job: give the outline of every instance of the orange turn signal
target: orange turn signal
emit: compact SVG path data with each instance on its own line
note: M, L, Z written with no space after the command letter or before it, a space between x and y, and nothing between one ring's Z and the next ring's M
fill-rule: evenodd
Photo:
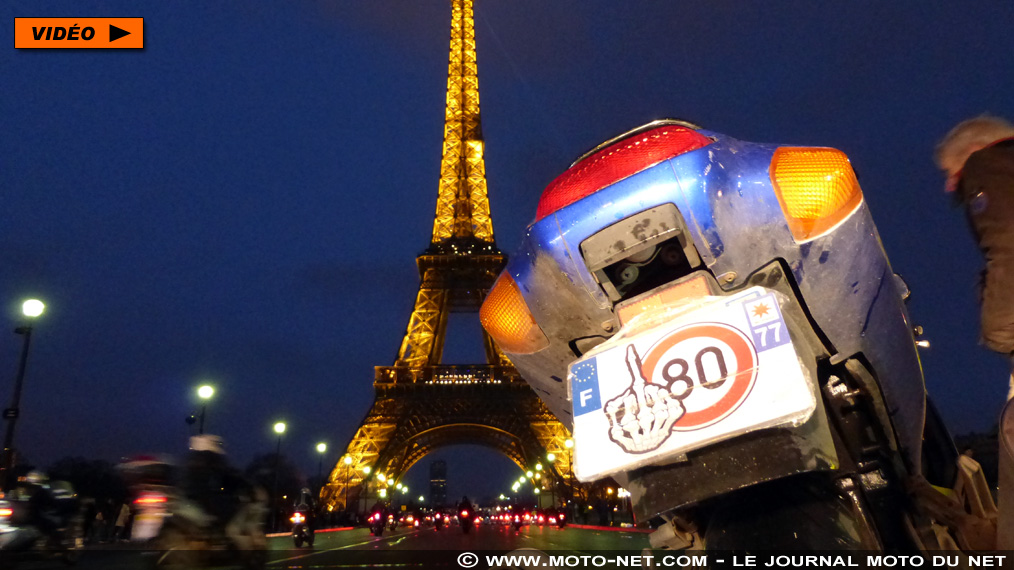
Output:
M862 202L862 193L848 157L841 151L829 148L781 147L774 152L770 167L770 177L790 231L797 242L809 241L826 233L856 210Z
M536 323L514 279L504 272L497 280L484 301L480 310L480 322L500 348L506 352L520 354L530 354L541 350L549 345L549 341L541 329Z

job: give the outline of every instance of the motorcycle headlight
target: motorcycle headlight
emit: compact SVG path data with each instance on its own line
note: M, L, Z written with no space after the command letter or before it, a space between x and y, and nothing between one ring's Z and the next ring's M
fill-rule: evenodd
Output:
M480 321L482 325L501 349L507 352L521 354L530 354L546 348L549 344L547 337L535 321L515 281L508 273L503 273L497 280L484 301L480 310Z
M781 147L775 151L769 169L771 181L792 235L797 242L809 241L827 233L856 210L862 202L862 193L848 157L841 151L829 148Z

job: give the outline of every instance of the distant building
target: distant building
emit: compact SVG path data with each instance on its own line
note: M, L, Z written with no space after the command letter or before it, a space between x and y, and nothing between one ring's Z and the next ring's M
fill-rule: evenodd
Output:
M433 506L438 507L446 505L447 493L447 466L446 462L442 460L438 460L430 463L430 495Z

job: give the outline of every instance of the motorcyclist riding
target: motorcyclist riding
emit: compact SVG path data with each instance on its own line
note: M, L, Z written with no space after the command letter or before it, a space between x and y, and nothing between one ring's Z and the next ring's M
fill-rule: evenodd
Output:
M59 532L62 518L58 515L53 494L48 483L48 476L39 471L31 471L25 477L20 486L24 494L30 497L28 501L30 509L31 524L35 525L43 534L52 540L59 540Z
M316 501L310 489L303 487L294 503L294 511L303 513L307 525L311 531L315 530L315 523L316 519L315 515L317 507Z
M248 510L256 495L255 489L237 470L230 466L226 457L221 437L203 434L190 438L190 452L185 461L183 475L183 490L186 496L200 506L210 518L209 524L212 529L222 532L238 549L250 548L251 539L248 527L252 519Z
M474 522L474 508L467 496L463 496L462 500L457 504L457 514L461 528L464 533L468 533Z
M372 534L376 536L381 536L386 526L388 517L388 510L386 504L380 499L371 507L370 512L369 522Z
M60 556L68 563L74 563L77 559L79 550L83 545L81 511L80 503L70 484L64 481L50 481L46 475L39 471L32 471L19 480L15 488L7 494L0 493L0 561L9 552L35 552Z

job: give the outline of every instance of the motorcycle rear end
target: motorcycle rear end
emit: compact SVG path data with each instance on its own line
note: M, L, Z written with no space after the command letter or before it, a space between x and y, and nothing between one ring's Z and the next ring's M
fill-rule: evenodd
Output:
M293 525L291 533L295 548L301 548L304 544L309 547L313 546L315 537L314 531L310 526L308 519L310 513L303 511L297 511L289 518Z
M0 492L0 564L0 568L18 561L40 559L57 559L68 565L77 564L84 546L82 515L77 497L67 483L53 481L53 501L46 508L47 513L38 513L29 496L23 496L17 488L6 494ZM47 531L39 523L41 517L46 517L53 527Z
M908 287L892 270L848 158L836 149L748 143L681 121L654 122L609 141L587 153L547 187L521 245L489 293L480 314L484 327L558 418L572 429L575 443L574 472L581 482L611 477L628 490L637 520L665 521L651 537L657 547L727 549L791 548L914 551L933 547L940 525L908 496L955 484L957 456L950 438L927 403L914 328L904 304Z
M265 511L263 501L254 501L244 505L230 524L235 524L235 534L243 538L243 544L234 543L227 535L227 531L214 524L211 516L204 512L196 505L180 497L173 497L169 503L170 515L161 526L159 533L150 544L158 550L149 553L151 565L156 568L175 569L188 569L237 564L252 570L264 569L266 562L266 537L263 530Z

